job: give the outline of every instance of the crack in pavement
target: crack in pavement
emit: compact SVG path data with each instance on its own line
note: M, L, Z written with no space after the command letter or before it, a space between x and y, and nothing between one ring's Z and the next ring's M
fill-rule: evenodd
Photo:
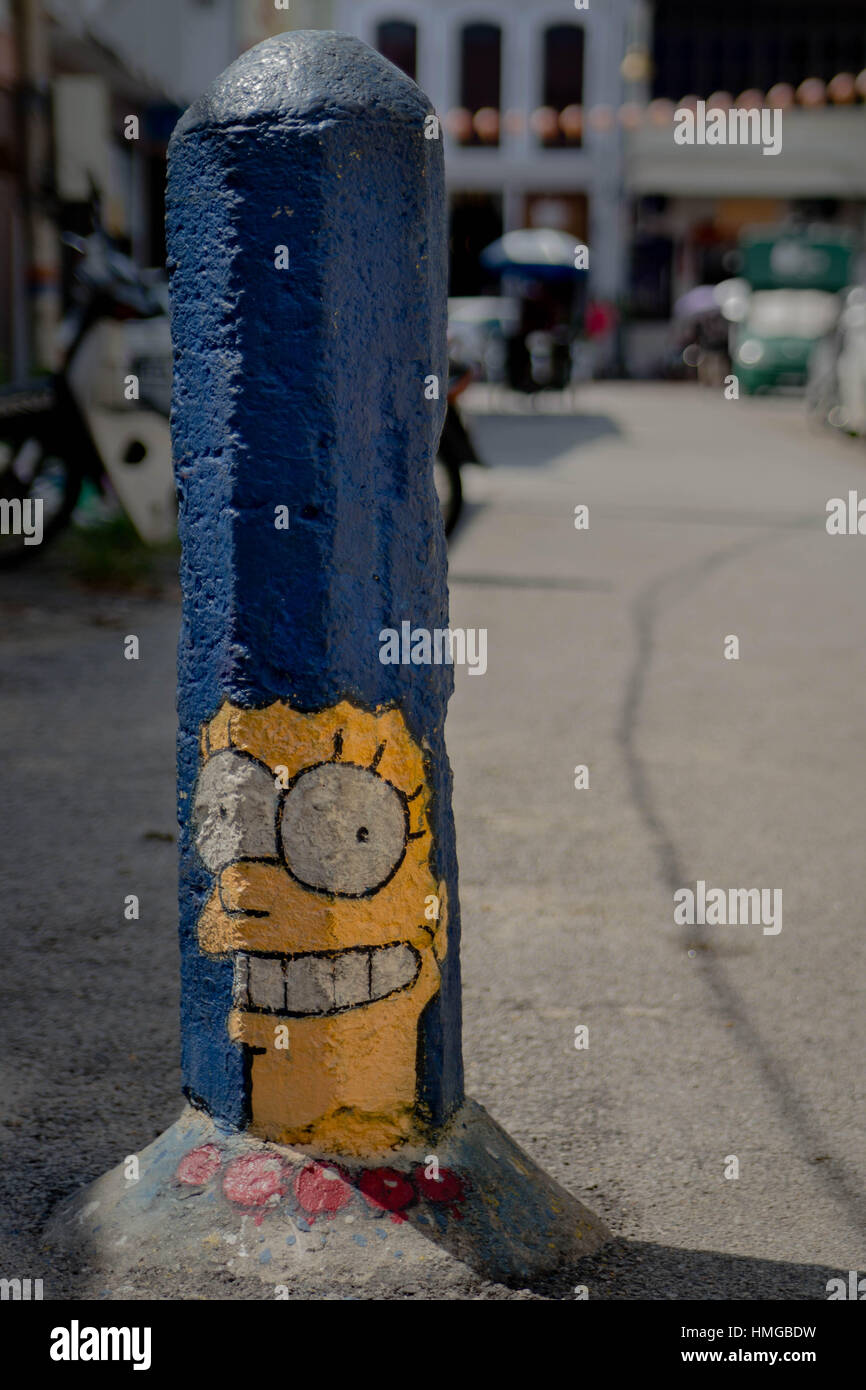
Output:
M663 883L673 892L694 880L685 872L674 839L657 807L649 776L637 748L637 733L654 653L656 624L666 608L722 566L759 547L785 537L767 534L719 549L655 578L640 592L631 607L636 637L636 654L628 679L616 738L623 752L632 800L653 841ZM718 956L713 955L703 930L689 927L688 947L703 946L705 970L701 972L718 1012L733 1023L738 1042L748 1050L783 1120L804 1154L826 1154L827 1141L814 1110L764 1038ZM845 1208L856 1229L866 1230L866 1201L840 1159L816 1171L816 1176L836 1204Z

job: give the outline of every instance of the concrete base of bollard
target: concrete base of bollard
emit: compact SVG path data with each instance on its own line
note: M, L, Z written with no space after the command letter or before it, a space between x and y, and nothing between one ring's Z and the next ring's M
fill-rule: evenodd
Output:
M98 1269L108 1297L135 1296L151 1271L174 1272L178 1298L197 1296L197 1288L221 1275L261 1288L261 1298L396 1298L413 1276L436 1298L437 1273L460 1261L487 1280L522 1288L578 1273L579 1262L613 1237L603 1223L535 1164L478 1105L468 1100L426 1149L392 1151L371 1162L333 1160L256 1140L247 1133L219 1128L207 1114L188 1107L178 1121L139 1155L139 1178L130 1180L128 1160L71 1198L54 1213L46 1234L46 1250Z

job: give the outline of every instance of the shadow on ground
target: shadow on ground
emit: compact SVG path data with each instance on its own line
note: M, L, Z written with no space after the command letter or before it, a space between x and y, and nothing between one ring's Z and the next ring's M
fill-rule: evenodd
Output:
M684 1249L645 1242L615 1241L576 1267L562 1270L555 1279L533 1281L530 1287L511 1287L486 1280L455 1259L449 1269L420 1278L417 1270L397 1271L387 1280L374 1279L366 1286L335 1279L325 1263L311 1255L296 1276L285 1276L283 1297L299 1300L426 1301L463 1300L509 1301L672 1302L826 1302L828 1280L844 1277L844 1271L703 1250ZM109 1291L104 1276L84 1257L73 1264L51 1265L45 1270L45 1297L57 1301L147 1299L274 1301L274 1286L247 1277L238 1269L192 1271L188 1264L172 1269L131 1270L125 1283Z
M723 1300L752 1301L825 1300L827 1280L839 1277L840 1271L818 1266L767 1260L715 1251L692 1250L636 1241L619 1241L582 1263L574 1283L586 1285L589 1299L691 1301ZM562 1291L547 1296L563 1297Z
M482 459L489 462L498 469L512 467L546 467L562 455L576 448L589 445L602 438L619 436L622 432L615 420L605 414L550 415L538 411L526 415L504 414L499 415L467 414L467 423Z

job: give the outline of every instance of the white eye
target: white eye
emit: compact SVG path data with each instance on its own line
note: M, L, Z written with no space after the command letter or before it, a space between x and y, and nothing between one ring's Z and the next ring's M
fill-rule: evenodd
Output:
M235 750L227 749L216 753L206 762L200 774L193 804L192 819L198 853L209 870L214 872L239 859L277 857L275 822L277 794L274 777L261 763Z
M391 784L368 769L349 764L330 763L318 765L300 774L286 795L281 818L282 849L291 874L305 886L349 897L370 895L387 882L402 861L408 836L408 809L404 797Z

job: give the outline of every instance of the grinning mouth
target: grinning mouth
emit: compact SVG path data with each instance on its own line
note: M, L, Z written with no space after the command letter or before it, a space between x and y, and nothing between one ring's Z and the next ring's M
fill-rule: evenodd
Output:
M254 1012L286 1016L327 1015L386 998L411 986L419 973L421 962L420 954L405 942L380 947L354 948L332 953L321 952L286 956L272 956L238 952L235 957L233 999L235 1006Z

